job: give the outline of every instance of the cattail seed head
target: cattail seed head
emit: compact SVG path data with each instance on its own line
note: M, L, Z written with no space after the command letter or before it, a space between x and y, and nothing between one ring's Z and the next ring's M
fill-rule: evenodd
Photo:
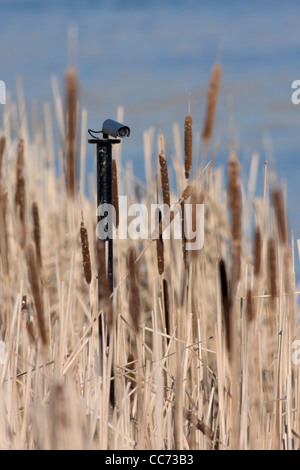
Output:
M77 128L77 107L78 93L77 74L75 70L69 67L66 74L66 105L67 123L66 146L66 159L65 163L66 179L67 192L68 196L73 197L75 196L76 188L76 150Z
M18 145L17 157L16 168L16 179L15 200L15 204L19 220L19 230L20 244L24 249L26 242L26 202L25 183L25 179L23 174L24 158L24 142L23 138L19 138Z
M38 206L36 202L33 202L32 205L33 225L33 234L35 245L36 253L37 265L39 269L42 267L41 245L41 233L40 226L39 213Z
M90 256L89 246L88 235L87 230L84 224L84 222L82 219L80 226L80 232L81 242L82 252L83 266L85 278L87 283L90 284L92 279L91 263Z
M187 115L185 119L184 130L184 140L185 162L185 178L189 180L189 174L192 167L192 119L190 115Z
M189 184L184 190L179 201L180 203L184 201L189 198L193 190L194 186L191 184Z
M3 271L6 276L9 272L8 253L8 246L7 225L6 221L7 201L8 193L5 189L0 196L0 251Z
M275 308L275 304L277 295L277 264L276 247L275 240L272 238L269 239L268 248L268 257L269 279L270 284L271 306Z
M219 262L219 271L221 291L222 306L223 310L223 315L225 327L226 341L227 350L230 351L231 344L230 339L230 304L228 284L227 279L226 268L225 263L222 258Z
M246 311L247 319L249 323L253 321L254 319L254 314L252 296L252 292L250 288L247 289L246 307Z
M128 256L129 274L130 296L130 313L135 331L137 334L139 331L140 305L140 298L139 289L136 276L136 271L135 262L136 258L135 249L130 246Z
M163 295L164 305L165 319L166 331L168 335L170 332L170 322L169 303L169 294L168 283L166 279L163 279Z
M202 136L203 142L207 145L211 139L214 125L215 116L217 105L219 93L221 77L221 65L217 62L213 67L211 75L210 82L208 90L207 101L206 112L203 131Z
M255 226L254 239L254 247L253 251L254 265L254 274L257 278L259 276L261 268L261 234L259 226Z
M169 207L170 205L170 197L169 180L167 162L166 155L161 152L159 155L159 160L161 176L162 187L163 203L168 205Z
M2 175L2 169L3 157L5 149L6 141L6 137L4 136L2 136L0 140L0 179Z
M279 235L280 242L284 245L287 243L287 230L285 213L283 199L282 194L279 188L274 188L272 195L273 203L275 210L277 218L278 223Z
M156 239L157 259L158 271L160 275L163 274L164 270L164 245L162 233L161 233L159 237ZM161 223L162 218L162 214L160 209L159 211L159 223Z
M38 325L41 338L43 345L46 346L48 341L46 331L44 316L44 307L41 290L39 275L36 260L35 250L32 244L30 243L27 248L27 257L28 277L30 285L35 307L37 315Z
M228 197L229 207L231 211L231 217L232 225L231 223L232 231L232 237L234 241L241 240L241 218L242 200L239 180L239 176L240 166L236 155L234 154L230 156L228 164Z
M232 254L233 258L232 267L232 295L235 295L235 288L240 278L241 262L241 223L242 201L239 179L240 166L237 158L235 154L230 156L228 164L228 201L231 214L231 223L232 245Z

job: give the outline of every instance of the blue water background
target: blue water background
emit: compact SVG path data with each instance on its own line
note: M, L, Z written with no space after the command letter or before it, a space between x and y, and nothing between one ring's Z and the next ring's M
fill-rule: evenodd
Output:
M5 81L12 98L16 99L16 77L21 75L28 112L35 106L42 119L44 102L49 101L54 109L50 76L56 73L63 93L63 80L66 66L74 60L79 71L81 107L88 109L88 127L98 130L106 117L116 118L118 105L124 106L126 122L132 129L131 137L122 144L123 163L132 159L135 175L144 180L143 147L143 131L153 125L158 133L159 127L167 138L169 151L173 152L172 125L177 121L182 128L188 105L188 96L191 92L191 110L194 132L201 132L206 100L206 90L211 70L221 44L223 70L221 95L217 115L216 127L220 145L215 164L225 164L228 156L229 134L229 122L233 117L236 141L239 145L239 157L243 166L243 179L247 180L252 153L256 151L260 154L258 193L262 191L264 160L268 160L269 168L277 171L280 179L286 182L289 204L289 225L294 231L296 239L300 237L300 107L291 103L291 82L300 78L300 2L296 0L272 1L211 0L207 1L185 0L115 0L111 1L81 0L0 0L0 79ZM77 30L77 54L73 57L68 47L68 33ZM90 146L87 157L88 171L92 171L95 164L94 148ZM296 257L296 270L299 271L299 263ZM3 107L0 111L1 127Z

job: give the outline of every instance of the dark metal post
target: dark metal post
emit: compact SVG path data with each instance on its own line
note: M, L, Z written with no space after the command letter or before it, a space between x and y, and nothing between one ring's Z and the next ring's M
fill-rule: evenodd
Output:
M97 207L103 204L108 204L112 206L113 201L112 200L112 144L109 139L101 139L97 144ZM108 259L107 272L111 293L113 292L113 238L108 236L105 241L108 243ZM107 227L107 231L112 234L112 227ZM98 216L98 222L105 216Z
M113 202L112 197L112 145L121 142L119 139L114 139L104 138L102 139L91 139L87 142L97 144L97 210L101 204L107 204L112 207ZM105 240L105 251L107 260L107 275L111 294L113 291L113 239L112 235L113 231L113 227L107 227L108 236ZM99 317L99 327L100 355L102 355L103 347L103 338L102 319ZM114 385L112 380L110 387L110 401L113 406L114 404ZM98 271L98 299L99 305L101 300L101 295L100 274ZM97 222L98 223L106 216L105 212L102 216L98 215ZM108 348L109 346L109 332L107 332L107 338L106 342ZM112 225L112 221L109 217L108 219ZM100 367L102 367L101 360L100 356ZM102 269L106 269L104 265ZM111 375L113 377L113 369Z

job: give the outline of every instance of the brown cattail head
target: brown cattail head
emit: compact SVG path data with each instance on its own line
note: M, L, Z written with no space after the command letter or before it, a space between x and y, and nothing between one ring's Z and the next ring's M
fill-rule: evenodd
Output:
M248 288L247 291L246 305L246 309L247 319L249 323L253 321L254 319L254 314L252 296L252 292L250 288Z
M191 184L189 184L184 190L179 201L180 204L182 202L189 198L192 193L194 186Z
M92 279L91 263L90 256L89 246L88 235L87 230L84 224L84 222L82 219L80 226L80 232L81 242L82 252L83 266L85 278L87 283L90 284Z
M7 227L6 220L7 200L8 192L4 190L0 196L0 251L2 264L3 272L7 275L9 271L8 256L8 246ZM1 186L0 189L1 192Z
M260 274L261 266L261 234L259 226L255 226L254 233L254 246L253 250L254 266L254 274L257 278Z
M39 213L38 206L36 202L33 202L32 205L33 225L33 235L35 244L36 254L37 265L40 270L42 267L41 245L41 233L40 226Z
M159 237L156 239L157 259L158 271L160 275L162 275L164 271L164 245L162 232ZM159 224L161 223L162 217L162 213L160 209L159 211Z
M206 146L211 139L214 125L215 116L217 105L219 93L221 77L221 65L217 62L213 67L211 75L210 82L208 90L206 112L204 126L202 136L203 140Z
M268 259L269 277L270 289L271 301L271 305L273 309L275 306L277 294L277 265L276 246L274 238L270 238L268 244Z
M27 248L27 260L28 274L28 278L30 285L36 311L37 315L38 325L41 338L43 346L46 346L48 341L46 331L44 316L44 306L42 297L40 281L39 276L39 272L37 267L35 250L32 243L30 243Z
M277 188L277 187L273 189L272 195L273 203L275 210L277 218L278 223L279 237L280 241L284 246L287 242L287 228L286 219L283 200L282 194L279 188Z
M98 272L98 294L100 301L99 309L105 312L106 323L108 331L110 331L113 325L113 315L112 302L110 297L111 293L109 281L106 268L105 242L97 237L96 246L96 257Z
M185 178L189 180L189 174L192 167L192 119L190 115L187 115L185 119L184 128L184 140L185 162Z
M0 178L1 180L2 172L2 168L3 158L6 142L6 137L4 136L2 136L0 140Z
M67 130L66 137L66 159L65 163L66 179L67 192L68 196L73 197L75 196L76 188L76 150L77 128L77 107L78 93L77 72L72 68L68 68L66 75L66 115L67 119L66 126Z
M130 294L130 313L135 331L137 334L139 331L140 306L140 297L136 274L136 267L135 262L136 258L135 249L132 247L129 248L128 257L129 276Z
M219 262L219 271L221 290L221 294L223 314L224 321L225 327L226 341L226 345L229 352L230 350L230 333L231 335L230 328L230 302L228 285L227 278L225 262L222 258Z
M163 296L164 304L165 320L166 330L167 334L170 334L170 322L169 303L169 296L168 283L166 279L163 279Z
M185 223L185 203L183 200L181 203L181 224L182 242L182 248L184 265L187 266L187 255L186 244L187 240L186 239L186 235L185 230L186 232Z
M235 295L235 291L236 285L240 278L241 252L241 223L242 201L239 179L240 166L236 155L232 154L229 159L228 166L228 201L231 214L232 251L233 258L232 269L232 294Z
M116 228L120 227L119 226L119 208L118 189L118 185L117 166L116 161L114 158L112 161L112 182L113 188L112 186L113 196L113 206L115 210L116 218Z
M163 199L163 203L168 205L169 207L170 205L170 197L169 180L167 162L166 156L162 151L159 155L159 160L161 176L162 190Z
M229 206L231 213L231 217L232 237L234 241L241 241L241 216L242 202L240 186L239 179L240 165L237 156L234 154L232 154L229 159L228 166L228 198Z
M25 181L23 172L24 160L24 142L23 138L19 138L18 145L17 157L16 168L16 179L15 200L15 204L19 220L19 229L20 243L23 249L26 243L26 202L25 185Z
M20 203L19 184L20 179L23 177L24 157L24 142L23 138L19 138L18 143L17 153L16 168L16 183L15 198L15 202L16 206Z

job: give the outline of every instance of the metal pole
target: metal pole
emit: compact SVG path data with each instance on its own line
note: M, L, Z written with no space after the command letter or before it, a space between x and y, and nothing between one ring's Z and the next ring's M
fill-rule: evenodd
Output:
M101 139L97 144L97 207L103 204L108 204L112 205L112 145L109 141L109 139ZM111 294L113 291L113 238L108 236L108 237L105 241L105 246L106 248L105 253L107 253L107 244L108 246L108 253L106 257L107 261L107 275ZM100 356L102 359L103 345L103 339L102 320L100 316L98 325L99 331L99 343ZM110 387L110 401L113 406L115 399L114 396L114 385L111 380ZM100 305L101 295L100 276L98 272L98 301ZM107 332L106 341L106 345L109 349L110 341L109 332ZM107 227L108 234L112 234L112 227ZM106 215L105 213L103 216L98 216L98 222ZM113 376L113 364L112 367L112 371L111 376Z
M113 203L112 196L112 145L121 142L119 139L114 139L105 138L101 139L91 139L87 142L97 144L97 208L103 204L109 204L111 207ZM104 266L102 269L106 269L111 294L113 291L113 248L112 225L107 228L108 237L105 240L105 251L107 262L107 267ZM104 332L102 326L103 319L100 316L98 325L99 331L99 347L101 375L103 371L102 365L103 339ZM113 407L115 403L114 384L112 380L110 386L110 402ZM100 306L101 296L100 273L98 270L98 303ZM109 332L107 332L106 341L107 347L109 347L110 341ZM97 223L99 223L107 214L97 217ZM111 378L114 374L112 363ZM112 220L108 218L109 222L112 224Z
M108 204L112 206L112 144L109 139L101 139L97 144L97 207L103 204ZM111 294L113 290L113 238L108 236L105 242L108 243L108 251L107 272ZM108 233L112 234L112 226L107 228ZM102 216L98 216L98 222L106 216Z

